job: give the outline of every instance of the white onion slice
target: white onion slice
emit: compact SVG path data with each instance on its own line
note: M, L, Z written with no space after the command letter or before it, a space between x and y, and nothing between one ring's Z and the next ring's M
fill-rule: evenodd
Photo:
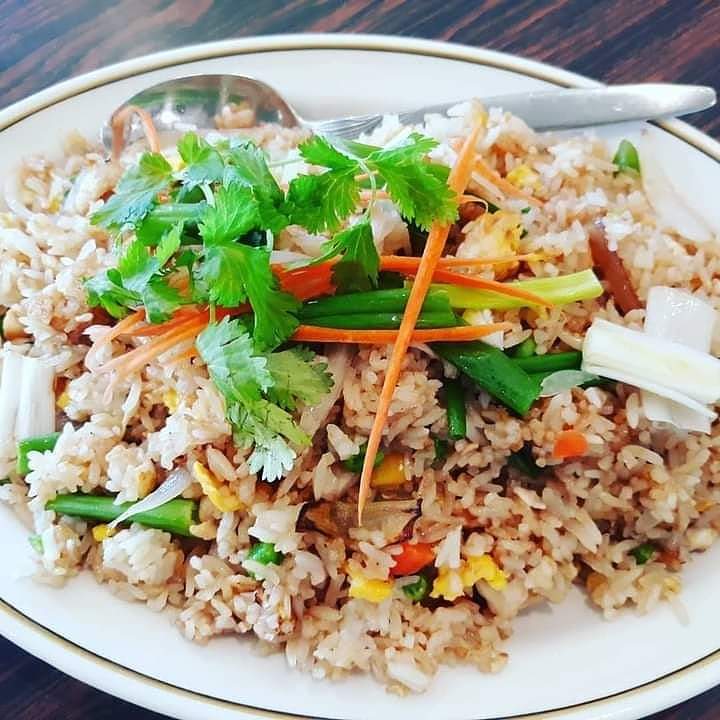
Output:
M311 439L325 421L332 408L340 396L343 386L345 377L350 360L349 348L345 345L338 347L333 347L327 355L328 359L328 371L333 379L333 387L315 406L304 408L299 421L299 426Z
M704 243L713 240L713 231L700 214L691 206L690 202L663 166L664 151L651 133L644 133L638 143L640 157L642 185L646 195L657 215L662 227L674 230L687 239L697 243Z
M54 386L55 372L53 367L40 359L27 357L22 357L22 371L21 376L18 380L20 384L19 400L15 425L16 439L21 440L31 437L51 434L55 429L55 399Z
M685 291L661 286L652 287L648 294L644 331L650 335L674 341L703 352L709 352L717 313L710 304ZM654 422L670 423L683 430L710 433L711 423L709 418L673 401L645 390L642 393L643 410L647 418Z
M557 371L544 378L541 384L541 388L540 397L550 397L598 379L596 375L585 371L568 369Z
M192 477L186 468L180 467L171 472L163 483L151 493L128 508L107 526L113 528L137 514L150 511L181 495L193 482Z

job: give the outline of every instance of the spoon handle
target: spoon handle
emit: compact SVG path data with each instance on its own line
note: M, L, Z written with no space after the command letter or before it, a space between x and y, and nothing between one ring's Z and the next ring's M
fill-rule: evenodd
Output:
M666 118L703 110L715 104L717 95L712 88L704 86L669 84L636 84L582 89L564 89L503 95L479 99L487 107L500 107L520 117L537 130L572 128L623 122ZM316 133L348 139L370 131L382 122L383 114L370 114L322 121L304 121ZM435 113L443 114L462 101L453 101L398 113L401 125L422 122L426 114Z

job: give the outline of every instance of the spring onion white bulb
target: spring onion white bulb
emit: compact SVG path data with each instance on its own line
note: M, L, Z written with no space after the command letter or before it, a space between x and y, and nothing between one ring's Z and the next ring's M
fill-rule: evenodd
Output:
M652 288L648 294L644 329L645 333L677 342L705 353L709 352L717 313L710 304L685 291L668 287L658 286ZM643 411L650 421L669 423L683 430L710 433L711 421L706 415L691 410L685 406L644 389L642 393Z
M55 375L54 368L40 359L22 356L22 371L19 380L20 390L15 429L16 440L22 440L30 437L46 435L55 431L55 402L54 383Z
M583 370L633 385L678 402L714 419L715 415L707 406L716 403L720 397L720 361L709 354L663 338L657 338L645 333L620 326L601 319L596 319L586 334L583 346Z
M4 436L12 443L16 441L15 432L16 419L20 400L20 390L24 356L6 350L3 354L2 371L2 377L0 381L0 427Z
M589 382L598 380L597 375L581 370L566 369L557 371L544 378L541 384L540 397L548 397L556 395Z

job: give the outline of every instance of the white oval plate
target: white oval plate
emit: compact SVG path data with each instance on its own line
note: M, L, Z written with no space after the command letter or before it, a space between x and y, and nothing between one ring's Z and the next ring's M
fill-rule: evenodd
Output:
M427 695L402 699L388 694L367 677L354 677L339 683L319 682L286 667L283 656L257 657L248 641L223 637L202 648L184 641L166 616L117 599L87 576L75 579L61 592L18 578L28 567L27 531L5 506L0 511L0 537L4 566L0 581L0 631L12 641L73 676L127 700L187 720L236 720L244 718L299 716L338 719L378 717L402 720L483 720L494 717L578 720L633 720L690 697L720 682L720 624L716 600L720 595L719 548L695 559L685 571L683 600L691 617L688 625L681 625L667 605L642 618L629 611L613 622L604 621L575 591L562 605L537 608L519 618L509 647L510 661L503 673L488 677L468 668L444 668ZM227 41L166 52L115 65L57 85L0 112L0 175L5 175L23 155L32 152L58 152L61 137L73 128L93 137L112 109L133 93L159 80L195 73L230 72L253 75L274 85L307 117L397 109L472 96L494 95L553 86L590 86L598 83L549 66L494 52L425 41L374 36L306 35ZM720 144L681 122L670 122L658 131L671 163L692 181L694 202L717 220L710 189L720 186ZM602 132L614 142L621 136L637 136L640 124Z

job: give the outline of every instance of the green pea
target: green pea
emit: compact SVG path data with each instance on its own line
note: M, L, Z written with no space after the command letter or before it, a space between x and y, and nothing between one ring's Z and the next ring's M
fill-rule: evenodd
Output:
M410 584L404 585L402 589L407 598L414 602L419 602L426 598L430 590L430 582L426 576L420 575L416 581Z
M280 565L284 559L284 555L275 548L274 544L265 542L260 542L252 545L248 554L248 559L252 560L261 564L266 565L271 564Z

